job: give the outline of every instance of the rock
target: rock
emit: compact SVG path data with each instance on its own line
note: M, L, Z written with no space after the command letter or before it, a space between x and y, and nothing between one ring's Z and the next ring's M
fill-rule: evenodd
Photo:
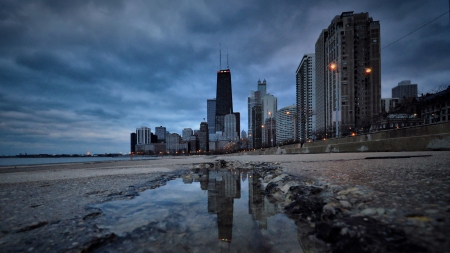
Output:
M350 209L352 206L348 201L342 200L338 202L340 203L340 204L343 208L347 209Z
M385 209L383 208L377 208L376 211L378 215L383 215L385 213Z
M362 211L361 212L362 215L372 216L376 214L377 214L377 210L374 208L367 208Z
M324 206L323 205L322 212L322 217L327 218L331 218L336 215L336 210L333 203L329 203Z

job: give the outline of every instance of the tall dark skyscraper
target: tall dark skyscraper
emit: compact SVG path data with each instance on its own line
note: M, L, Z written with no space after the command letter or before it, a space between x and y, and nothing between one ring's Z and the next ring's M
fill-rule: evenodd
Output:
M217 73L217 77L216 100L216 118L215 131L224 131L224 116L227 114L233 113L232 93L231 74L229 69L224 70L219 70Z

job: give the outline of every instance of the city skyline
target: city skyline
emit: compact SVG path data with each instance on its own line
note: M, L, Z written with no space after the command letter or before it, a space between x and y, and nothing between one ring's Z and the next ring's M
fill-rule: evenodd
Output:
M334 17L346 11L367 12L381 24L381 98L389 98L392 90L401 80L411 80L418 85L418 94L431 92L441 86L450 84L449 76L450 52L445 48L450 42L448 13L421 29L416 30L446 12L450 6L447 0L430 2L414 1L403 2L379 1L317 1L299 6L297 1L278 3L264 3L238 2L226 5L213 3L182 4L110 2L99 3L81 2L42 2L18 3L14 1L3 1L5 10L1 15L0 84L0 155L13 155L21 153L108 153L129 152L130 132L141 126L155 127L164 125L169 132L181 133L184 128L197 129L202 119L207 117L205 100L215 96L220 44L228 47L229 68L233 70L233 109L241 113L241 126L247 126L247 97L258 79L265 79L278 87L272 94L278 98L278 109L295 103L295 71L303 55L314 52L314 45L322 29L328 26ZM413 31L416 31L396 43L389 45Z

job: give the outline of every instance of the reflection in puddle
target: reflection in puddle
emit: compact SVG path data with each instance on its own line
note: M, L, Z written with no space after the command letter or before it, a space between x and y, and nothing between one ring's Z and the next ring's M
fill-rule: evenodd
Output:
M107 229L118 235L118 239L96 250L99 252L120 251L192 252L302 252L297 236L297 228L293 221L277 211L277 206L269 201L261 192L259 181L251 172L237 169L233 170L226 168L206 168L193 171L181 179L169 181L165 186L143 192L137 197L131 200L112 201L93 206L101 209L105 214L97 219L97 227Z

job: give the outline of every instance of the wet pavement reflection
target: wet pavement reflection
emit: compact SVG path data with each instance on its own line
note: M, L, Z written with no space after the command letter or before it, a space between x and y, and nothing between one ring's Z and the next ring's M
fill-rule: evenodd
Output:
M92 207L102 209L103 215L97 218L96 226L101 229L106 229L118 235L116 239L96 250L96 252L126 251L147 252L297 252L303 252L298 239L297 228L294 222L279 211L276 204L270 202L268 198L262 194L259 178L250 171L239 169L221 168L216 164L206 165L202 168L195 169L181 178L169 181L164 186L143 192L133 199L105 202Z

